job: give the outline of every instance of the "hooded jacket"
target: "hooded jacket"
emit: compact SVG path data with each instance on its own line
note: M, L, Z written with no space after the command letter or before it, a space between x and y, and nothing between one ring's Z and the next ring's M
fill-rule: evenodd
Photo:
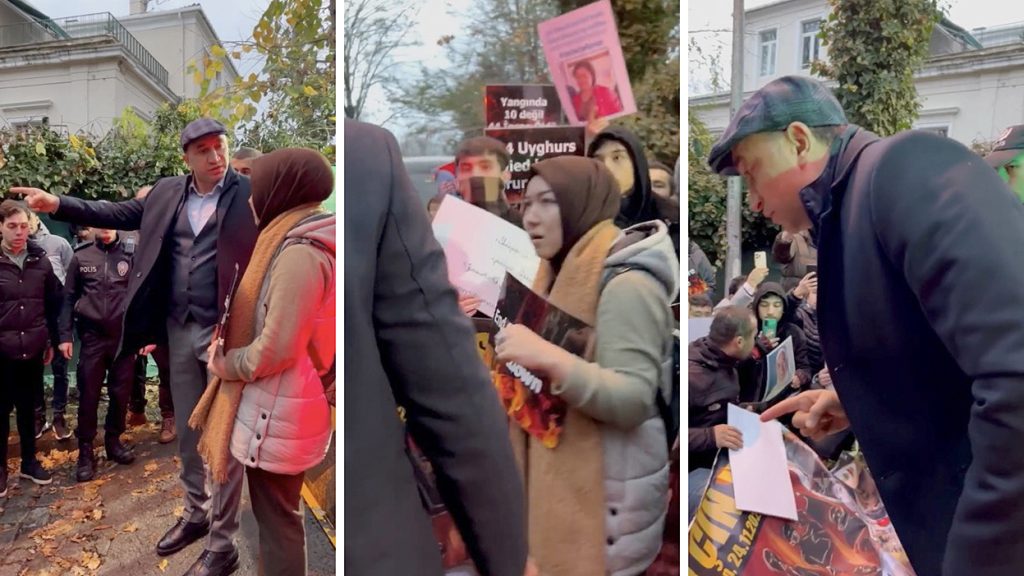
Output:
M777 325L777 337L780 344L788 338L792 338L796 371L794 376L800 375L802 382L801 389L806 389L810 383L813 374L811 365L807 357L806 336L795 320L796 310L792 300L787 298L782 286L773 282L766 282L761 284L750 306L755 315L760 335L763 324L758 309L761 301L770 295L783 299L783 314ZM760 402L767 391L766 357L772 350L764 338L759 337L752 357L740 365L741 398L742 402ZM783 392L782 396L792 395L797 390L791 388L788 392Z
M665 225L657 221L625 230L605 263L605 277L609 278L600 295L596 327L596 348L593 363L578 358L567 378L552 385L553 392L601 423L605 476L607 553L606 568L612 576L638 575L652 563L660 548L664 518L668 502L669 467L664 425L657 410L655 394L669 395L661 370L669 348L674 321L669 305L678 293L679 265Z
M623 144L629 155L633 166L634 178L634 185L632 191L626 196L622 198L620 212L614 223L621 228L625 229L640 223L660 219L660 214L653 197L649 169L643 147L639 140L630 130L617 126L611 126L598 134L588 147L587 156L592 158L595 153L606 140L614 140Z
M884 139L853 125L833 145L830 161L819 179L800 192L814 228L819 252L819 325L824 354L835 387L903 545L917 574L991 576L1024 573L1024 548L1008 544L1024 540L1024 402L1024 270L1018 263L1020 246L1024 245L1024 207L989 165L957 141L921 131L908 131Z
M73 250L71 244L63 237L51 234L45 224L40 221L38 231L31 237L46 251L48 259L51 261L56 275L61 284L66 283L66 275L70 267L73 254Z
M307 219L288 233L283 247L272 263L261 290L255 328L258 337L247 347L228 351L226 355L227 377L246 382L236 417L230 445L232 455L245 465L279 474L291 475L306 471L324 459L332 435L331 414L319 374L331 365L335 352L335 216Z
M706 336L691 342L688 353L689 372L688 425L689 470L711 467L718 449L715 442L713 430L714 426L727 423L727 403L739 403L740 388L738 375L736 369L738 360L727 355Z

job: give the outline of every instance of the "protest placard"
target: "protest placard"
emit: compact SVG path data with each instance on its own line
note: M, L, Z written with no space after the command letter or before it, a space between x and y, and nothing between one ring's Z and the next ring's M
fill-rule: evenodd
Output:
M541 376L514 362L497 362L493 374L500 399L509 416L531 435L539 439L549 448L557 447L567 411L567 406L563 399L550 393L549 384ZM593 332L592 328L580 320L557 308L535 293L511 275L506 275L494 316L495 325L500 330L511 324L520 324L532 330L545 340L552 343L577 356L585 356Z
M787 390L795 375L795 361L792 337L789 337L766 356L766 366L767 374L764 401L771 401Z
M584 144L585 132L582 127L562 126L560 127L525 128L492 129L486 130L485 134L504 143L511 157L509 168L511 178L506 187L506 196L509 203L514 204L520 202L530 176L530 168L533 163L547 158L564 155L572 155L585 156Z
M866 468L862 466L830 472L812 450L789 431L783 431L783 437L789 474L796 498L797 521L737 510L728 450L720 451L698 509L689 526L688 539L688 567L690 576L823 576L871 574L877 576L914 576L914 572ZM848 476L860 481L853 485L845 483Z
M637 109L625 63L610 1L602 0L540 23L538 29L550 72L570 124L581 125L598 118L614 118L635 113Z
M520 85L505 84L507 85L486 85L485 90L485 114L487 128L530 127L556 126L562 124L562 108L555 86L544 84Z
M524 230L497 216L452 196L447 196L443 200L433 221L435 235L445 252L449 279L460 292L476 296L482 300L479 310L490 317L493 313L506 272L510 273L528 285L532 284L540 263L528 234Z

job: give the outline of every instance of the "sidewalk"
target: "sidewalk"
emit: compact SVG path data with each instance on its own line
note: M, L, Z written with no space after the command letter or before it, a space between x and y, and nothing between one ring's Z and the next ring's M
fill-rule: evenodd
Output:
M98 458L96 479L87 483L76 483L74 475L78 451L75 437L58 443L50 430L37 442L37 451L43 464L55 477L52 485L40 487L19 478L18 440L12 419L12 431L9 448L9 491L7 497L0 500L0 576L107 576L182 575L204 549L201 541L170 557L160 559L155 552L155 544L174 523L183 509L183 493L177 478L179 469L176 444L158 444L159 428L155 423L128 431L122 439L134 448L138 460L129 466L121 466L102 458ZM335 551L308 509L305 514L309 576L335 575ZM242 563L237 575L257 575L258 528L250 506L247 486L243 490L241 527L237 542ZM147 393L152 396L146 411L151 422L157 422L156 385L147 387ZM69 425L74 425L77 405L68 403ZM106 406L101 405L101 426Z

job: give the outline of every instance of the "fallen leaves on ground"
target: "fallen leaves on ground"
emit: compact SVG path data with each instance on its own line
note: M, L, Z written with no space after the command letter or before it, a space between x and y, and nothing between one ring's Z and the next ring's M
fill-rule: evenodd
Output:
M161 571L162 572L166 572L169 563L167 559L163 559L158 565L158 567Z

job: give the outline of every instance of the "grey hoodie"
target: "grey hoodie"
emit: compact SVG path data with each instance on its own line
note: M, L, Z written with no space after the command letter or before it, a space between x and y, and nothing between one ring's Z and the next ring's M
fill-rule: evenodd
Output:
M51 234L43 222L40 221L39 228L36 233L32 236L37 242L46 252L48 258L51 262L56 275L62 285L65 283L67 271L72 259L74 252L69 242L62 237Z
M606 503L607 569L611 576L637 575L652 563L659 551L668 499L669 469L664 424L658 414L655 393L665 394L660 373L675 322L670 307L678 292L679 262L665 224L661 220L637 225L623 232L605 263L605 277L611 277L601 292L597 313L595 362L578 359L566 380L552 384L552 392L562 397L571 405L601 423L604 454Z

